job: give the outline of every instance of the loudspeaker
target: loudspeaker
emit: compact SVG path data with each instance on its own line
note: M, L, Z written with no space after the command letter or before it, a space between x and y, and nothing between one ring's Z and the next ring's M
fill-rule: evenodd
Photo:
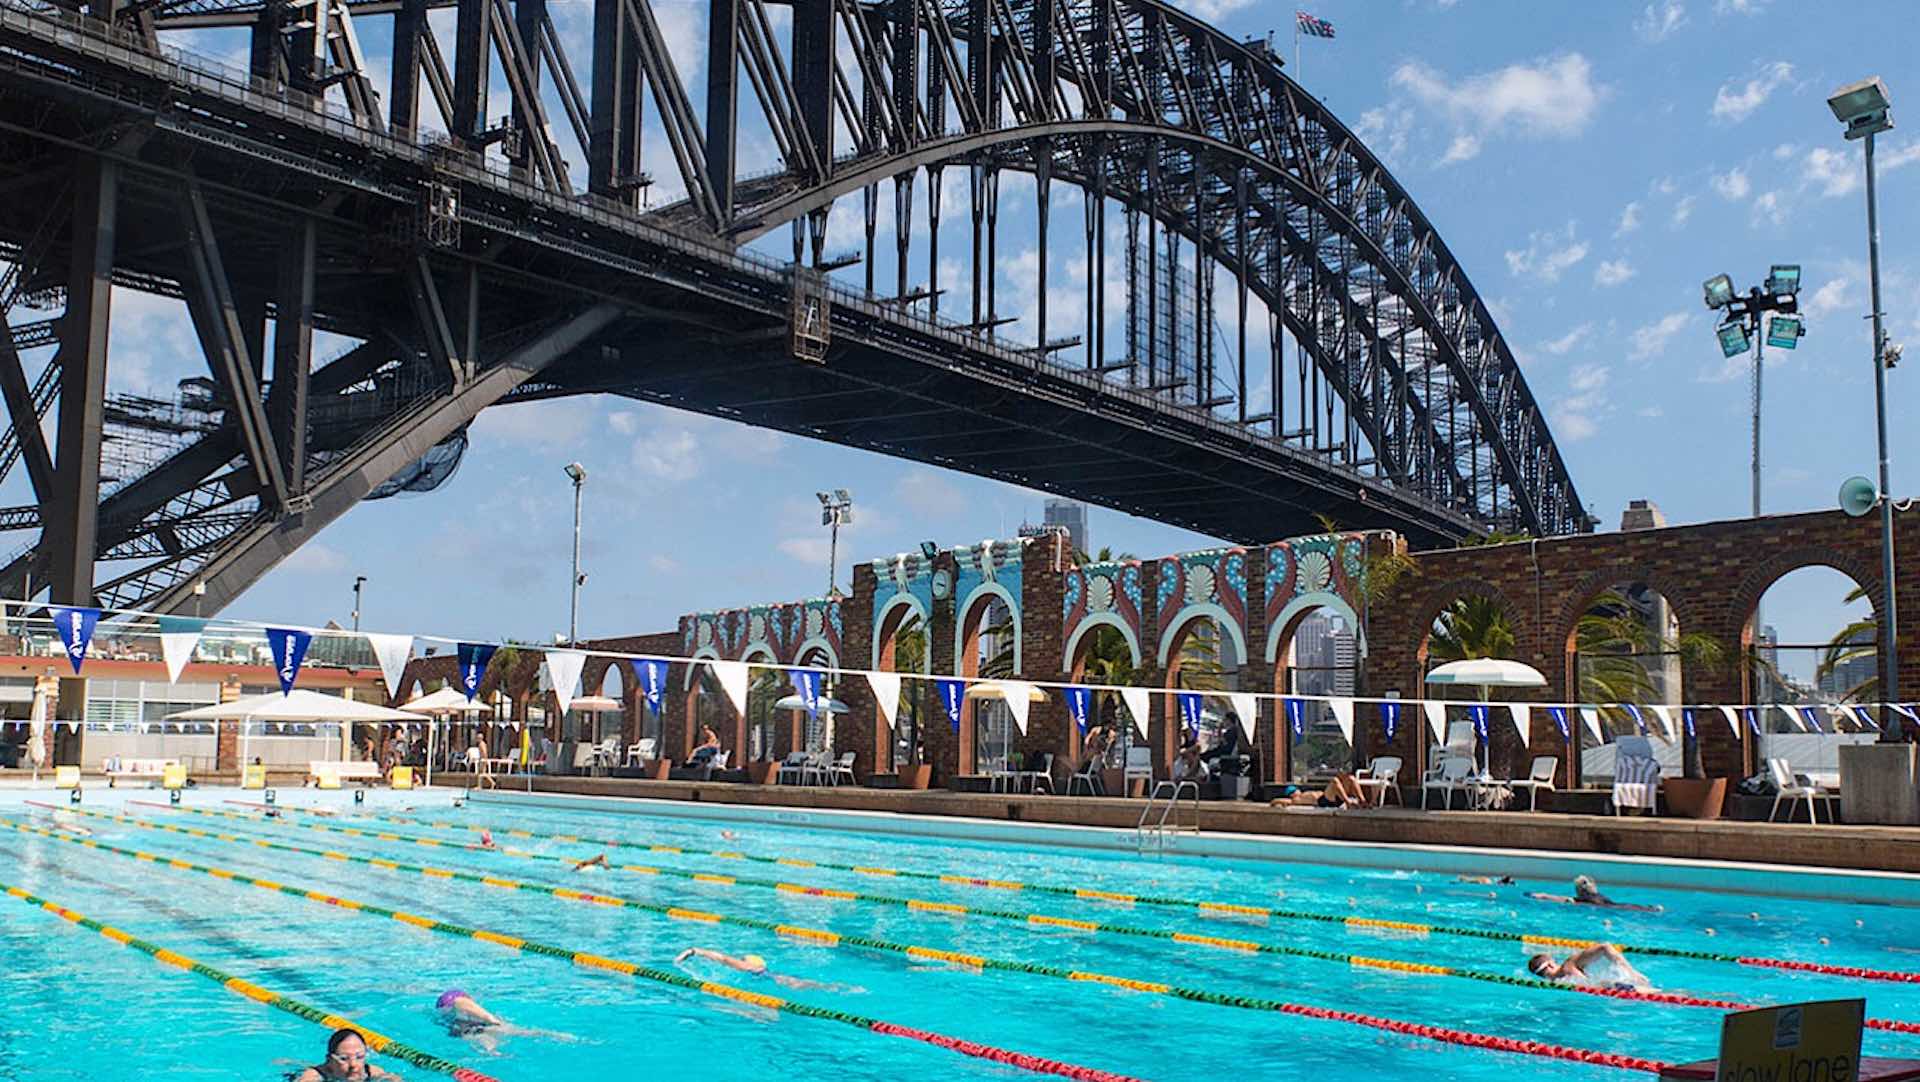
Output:
M1840 508L1849 516L1858 517L1865 515L1878 504L1879 494L1874 484L1866 478L1858 476L1848 478L1840 487L1838 500Z

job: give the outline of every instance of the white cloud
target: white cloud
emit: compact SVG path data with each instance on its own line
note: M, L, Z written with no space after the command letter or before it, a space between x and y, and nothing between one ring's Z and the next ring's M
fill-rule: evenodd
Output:
M1667 315L1655 322L1638 328L1631 334L1629 356L1635 360L1643 360L1662 352L1673 337L1689 323L1691 316L1684 312L1676 312Z
M1775 160L1786 160L1791 158L1797 153L1798 149L1797 145L1789 143L1785 143L1777 146L1773 152L1773 156Z
M1761 13L1767 6L1768 0L1716 0L1714 11L1716 15L1753 15Z
M312 573L325 573L338 572L347 566L346 556L337 550L319 542L310 542L296 550L284 559L279 566L292 571Z
M635 413L626 409L612 412L608 417L608 425L615 432L624 435L633 435L638 429L638 421Z
M1509 250L1504 253L1511 272L1516 275L1535 275L1545 282L1556 282L1562 273L1584 259L1589 251L1589 243L1575 239L1575 225L1570 221L1564 230L1530 233L1528 247L1523 250Z
M1557 400L1548 413L1557 438L1566 442L1577 442L1595 435L1605 417L1612 412L1612 405L1605 391L1611 372L1605 365L1580 365L1570 374L1569 385L1572 393Z
M1603 387L1608 380L1609 370L1606 366L1589 364L1576 367L1570 377L1569 386L1577 392L1589 392Z
M1783 200L1783 193L1778 190L1769 190L1756 197L1752 205L1752 223L1757 225L1764 221L1777 226L1785 223L1787 215Z
M1737 123L1744 120L1763 105L1774 91L1787 83L1792 77L1794 70L1792 65L1783 60L1762 65L1757 75L1738 87L1734 81L1723 84L1718 90L1710 112L1714 118Z
M1363 112L1355 126L1355 134L1377 155L1390 162L1398 162L1404 157L1414 120L1413 110L1401 103L1390 103L1381 107Z
M1631 201L1622 210L1614 234L1616 238L1636 231L1640 225L1641 203L1637 201Z
M534 450L547 451L577 446L597 428L597 411L592 399L583 397L541 400L495 406L485 409L474 421L471 430L474 438L492 443L506 443Z
M830 542L827 537L801 536L785 538L777 544L777 550L803 564L824 564L830 557Z
M656 572L663 574L669 574L679 571L681 567L680 563L672 558L663 554L656 553L648 557L648 566Z
M1849 291L1851 284L1850 278L1842 276L1823 283L1801 306L1809 320L1815 320L1840 311L1850 303Z
M1685 224L1690 218L1697 201L1697 197L1693 195L1687 195L1676 203L1672 216L1672 223L1676 226Z
M1610 287L1620 285L1632 278L1636 273L1633 267L1624 259L1602 261L1595 269L1595 284L1601 287Z
M1547 353L1555 355L1565 355L1582 343L1591 334L1594 324L1587 322L1573 328L1565 335L1560 338L1543 343L1539 348Z
M1816 146L1809 150L1802 167L1802 185L1818 188L1824 197L1846 196L1857 190L1863 183L1864 169L1861 158L1851 152ZM1876 171L1881 176L1910 164L1920 161L1920 140L1912 140L1891 150L1876 147Z
M1752 191L1749 179L1743 170L1737 167L1724 174L1714 174L1710 182L1715 191L1724 198L1734 202L1743 199Z
M667 481L687 480L699 471L700 442L692 432L685 429L662 430L657 430L634 441L631 461L635 469L644 475Z
M963 505L960 490L939 473L929 468L919 467L910 470L894 484L894 494L899 503L921 517L951 515Z
M1676 182L1670 177L1661 177L1652 182L1649 187L1652 193L1665 195L1673 193L1676 189Z
M1533 138L1567 138L1581 133L1592 119L1605 93L1594 80L1591 65L1583 55L1575 53L1541 60L1533 64L1517 64L1450 82L1444 73L1417 61L1403 63L1390 77L1390 85L1450 119L1453 129L1442 165L1468 160L1478 154L1486 137L1493 133L1514 133Z
M1656 43L1664 40L1686 24L1685 6L1677 0L1663 0L1659 3L1649 4L1634 22L1633 26L1636 33L1645 40Z
M1645 418L1660 418L1664 416L1664 408L1658 405L1648 405L1637 411L1638 416Z

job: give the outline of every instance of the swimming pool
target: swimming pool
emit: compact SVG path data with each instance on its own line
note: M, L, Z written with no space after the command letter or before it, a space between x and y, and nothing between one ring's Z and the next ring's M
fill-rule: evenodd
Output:
M628 813L482 802L454 808L450 794L378 794L362 809L341 793L284 793L285 813L269 821L231 792L200 790L171 810L148 794L89 791L80 811L56 814L92 837L57 828L54 811L10 802L0 812L0 948L0 1080L197 1077L268 1080L318 1059L332 1019L350 1019L391 1039L427 1066L376 1056L404 1078L438 1078L458 1067L501 1080L580 1079L644 1071L692 1079L979 1077L1281 1078L1363 1070L1385 1077L1626 1078L1649 1063L1710 1056L1721 1011L1695 1002L1766 1003L1864 994L1869 1016L1894 1026L1867 1033L1867 1055L1919 1055L1920 984L1890 978L1920 970L1902 908L1651 887L1615 890L1662 913L1603 912L1526 900L1527 890L1565 891L1565 880L1481 885L1387 867L1126 854L794 825L760 817L722 823L636 803ZM1525 975L1526 938L1621 941L1661 994L1623 999L1539 986ZM508 1037L494 1055L446 1032L431 1008L453 986L515 1023L567 1037ZM795 988L676 954L691 946L765 958L771 972L813 983ZM1561 1058L1581 1050L1622 1056L1618 1066ZM602 853L611 868L575 873L572 862ZM1830 968L1824 973L1737 962L1738 958ZM289 806L323 801L337 816L317 817ZM486 827L498 849L476 849Z

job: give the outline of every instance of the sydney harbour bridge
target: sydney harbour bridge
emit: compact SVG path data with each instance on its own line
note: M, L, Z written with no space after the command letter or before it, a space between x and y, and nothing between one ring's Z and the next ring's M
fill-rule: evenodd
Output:
M0 353L0 383L13 425L0 443L0 469L24 468L36 502L0 511L23 544L0 572L0 596L211 614L360 500L437 483L465 447L469 422L489 404L591 393L628 396L1041 488L1243 542L1313 531L1319 513L1346 527L1392 527L1426 544L1496 530L1556 535L1588 524L1544 417L1487 308L1434 228L1381 163L1258 42L1241 42L1154 0L699 0L697 45L678 40L650 0L590 0L591 14L529 0L0 0ZM107 394L111 305L129 289L182 301L207 367L193 421ZM165 435L152 454L102 468L131 430ZM1001 266L1025 254L1042 287L1009 297ZM322 331L351 345L320 356Z

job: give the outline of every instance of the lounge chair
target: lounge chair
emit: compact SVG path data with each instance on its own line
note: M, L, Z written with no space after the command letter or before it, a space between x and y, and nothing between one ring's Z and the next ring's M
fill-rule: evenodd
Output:
M1038 767L1031 769L1022 769L1015 773L1015 789L1017 790L1020 782L1025 781L1028 785L1031 792L1037 793L1039 784L1045 782L1050 795L1054 792L1051 772L1054 756L1051 752L1040 754Z
M802 769L802 785L830 785L832 770L831 752L826 750L807 753Z
M775 777L775 784L802 784L810 757L807 752L797 751L788 754L778 767Z
M1639 808L1649 813L1656 811L1661 772L1647 736L1621 736L1616 743L1616 758L1614 782L1612 789L1612 802L1615 815L1621 815L1624 808Z
M1532 760L1526 779L1515 779L1506 783L1511 790L1527 790L1529 797L1529 811L1537 811L1537 795L1540 790L1557 791L1554 780L1557 769L1558 757L1540 756Z
M598 763L598 747L587 742L575 745L570 772L577 775L583 773L591 774Z
M1437 767L1422 779L1422 808L1427 809L1427 793L1436 790L1442 791L1445 802L1443 808L1450 809L1452 793L1457 791L1467 795L1469 809L1472 804L1473 785L1471 780L1475 767L1473 758L1455 755L1443 758Z
M1137 779L1145 781L1150 789L1154 780L1151 749L1144 745L1133 745L1127 749L1127 753L1123 779L1123 795L1130 795L1132 791L1132 782Z
M1097 772L1103 768L1103 757L1088 757L1087 761L1076 771L1069 776L1068 795L1074 795L1079 787L1084 786L1088 795L1095 795L1104 789L1100 776Z
M624 765L630 768L644 763L654 758L656 743L655 738L644 738L631 745L627 749Z
M1403 803L1397 782L1397 776L1402 764L1402 759L1394 756L1380 756L1373 759L1369 765L1357 775L1355 779L1360 788L1369 795L1373 804L1383 807L1389 795L1397 803ZM1373 795L1377 790L1379 795Z
M1808 803L1809 823L1817 823L1816 800L1825 794L1821 787L1801 779L1792 772L1788 760L1781 758L1770 758L1766 760L1768 770L1777 790L1777 795L1769 815L1769 822L1774 821L1783 800L1788 802L1788 822L1793 819L1794 803L1804 799Z
M828 784L839 785L844 777L846 784L857 784L857 778L853 769L857 753L852 751L848 751L841 754L839 758L831 763L828 773Z

